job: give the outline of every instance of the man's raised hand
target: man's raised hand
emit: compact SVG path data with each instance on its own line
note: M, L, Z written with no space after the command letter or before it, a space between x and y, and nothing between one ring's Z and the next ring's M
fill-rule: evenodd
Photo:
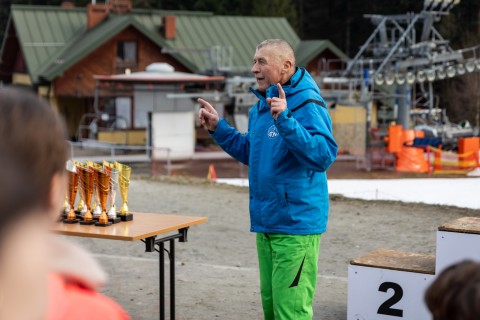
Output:
M266 99L269 106L270 106L271 110L271 114L274 119L277 120L278 115L283 112L287 109L287 105L286 96L284 91L280 83L277 83L277 88L279 93L279 97L269 98Z
M199 112L199 119L203 127L207 129L213 133L216 129L219 121L219 117L217 112L210 103L200 98L197 101L202 107Z

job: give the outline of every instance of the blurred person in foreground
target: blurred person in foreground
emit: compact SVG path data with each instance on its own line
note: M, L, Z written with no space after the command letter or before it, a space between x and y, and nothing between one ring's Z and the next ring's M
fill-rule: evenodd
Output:
M227 124L206 100L198 100L203 107L199 113L200 121L219 145L234 158L249 166L251 233L255 231L260 272L260 286L265 320L293 319L297 320L312 319L313 315L312 303L316 287L319 249L321 234L326 231L329 207L326 171L336 158L338 148L332 134L331 122L325 102L315 81L305 69L296 67L294 51L286 41L279 39L264 40L257 46L251 70L257 79L258 90L250 89L260 100L250 109L248 131L243 135Z
M427 306L432 314L434 320L476 320L480 319L480 263L471 261L464 261L446 268L436 279L427 290L425 295L425 299Z
M7 88L0 88L0 319L29 320L101 319L122 320L130 319L120 306L108 298L97 293L96 289L106 281L106 275L86 251L68 242L63 237L55 236L50 233L52 225L60 213L66 190L65 163L67 159L67 147L63 124L47 103L30 92Z

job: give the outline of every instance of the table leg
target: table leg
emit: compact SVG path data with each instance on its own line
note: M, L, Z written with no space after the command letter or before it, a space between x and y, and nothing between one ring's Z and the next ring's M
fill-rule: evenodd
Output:
M175 240L173 239L171 240L170 241L170 255L169 253L170 261L170 320L175 320Z
M185 228L180 229L178 234L173 235L158 239L154 236L141 240L145 243L147 252L159 251L159 301L160 306L159 315L160 320L165 320L165 277L164 273L165 265L164 253L165 249L165 242L170 241L170 251L168 255L170 263L170 320L175 320L175 240L179 238L179 242L187 242L187 235L188 227ZM158 251L155 247L155 244L159 246Z
M160 314L160 320L165 320L165 287L164 267L165 262L164 259L164 242L160 242L159 245L159 253L160 257L159 266L160 270L158 271L160 272L159 277L159 286L160 290L159 294Z

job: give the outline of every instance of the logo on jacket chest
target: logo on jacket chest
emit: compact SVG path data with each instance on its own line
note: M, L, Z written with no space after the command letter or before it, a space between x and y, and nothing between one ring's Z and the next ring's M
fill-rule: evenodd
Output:
M267 136L271 139L275 138L280 135L279 134L279 133L275 125L273 125L268 129Z

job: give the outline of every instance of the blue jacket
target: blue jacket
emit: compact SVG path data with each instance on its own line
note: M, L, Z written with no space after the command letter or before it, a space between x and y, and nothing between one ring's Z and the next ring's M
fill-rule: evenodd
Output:
M212 136L223 149L237 160L249 166L251 232L291 234L319 234L325 232L328 218L329 204L326 171L336 158L338 147L332 135L331 122L326 105L315 82L304 68L296 70L289 83L283 86L287 100L287 110L279 115L275 122L272 116L265 97L278 97L278 89L274 84L268 88L265 96L256 90L250 89L260 100L249 111L249 124L247 133L241 134L221 119Z

